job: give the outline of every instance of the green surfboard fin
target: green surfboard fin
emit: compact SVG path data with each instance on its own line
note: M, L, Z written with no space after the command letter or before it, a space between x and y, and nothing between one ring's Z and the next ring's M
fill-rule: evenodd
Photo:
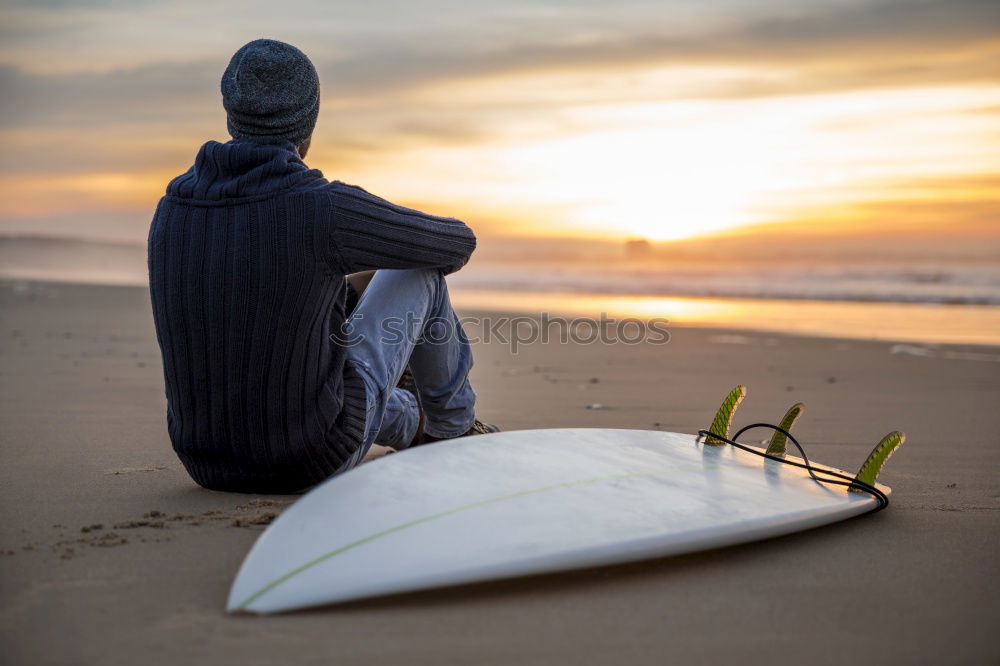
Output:
M721 435L728 438L730 427L735 410L746 396L746 387L743 385L738 385L729 392L716 414L709 429L710 431ZM716 445L725 444L721 440L708 436L705 441L708 444Z
M778 456L783 456L786 451L786 445L787 437L781 432L775 431L772 436L766 450L767 454ZM787 412L779 424L781 428L790 432L793 426L804 410L804 405L801 403L795 403Z
M876 446L861 467L855 479L869 485L874 485L883 465L891 455L905 440L905 433L894 431L885 436ZM852 488L852 490L858 491L858 489Z

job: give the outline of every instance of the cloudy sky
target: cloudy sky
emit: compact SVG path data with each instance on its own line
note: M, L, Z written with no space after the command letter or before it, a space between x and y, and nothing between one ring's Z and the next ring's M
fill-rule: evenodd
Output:
M768 223L833 233L988 234L1000 225L1000 3L992 0L750 0L577 2L503 1L238 2L7 0L0 2L0 233L33 233L141 240L165 183L188 167L204 140L228 140L218 81L232 53L247 41L263 36L293 43L311 56L321 76L322 106L308 163L332 178L354 183L393 201L467 219L483 234L680 238Z

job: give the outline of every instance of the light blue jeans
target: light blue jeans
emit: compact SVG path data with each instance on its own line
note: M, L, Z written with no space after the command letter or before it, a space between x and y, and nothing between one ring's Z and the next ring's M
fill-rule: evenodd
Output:
M367 417L363 444L336 473L340 473L357 465L375 442L399 450L406 448L417 433L420 406L425 411L424 433L440 438L449 438L464 434L474 422L476 397L468 378L473 361L468 339L452 307L444 277L438 269L382 270L376 272L348 319L345 334L346 362L352 364L364 380L367 402ZM408 364L417 388L419 404L413 394L395 387Z

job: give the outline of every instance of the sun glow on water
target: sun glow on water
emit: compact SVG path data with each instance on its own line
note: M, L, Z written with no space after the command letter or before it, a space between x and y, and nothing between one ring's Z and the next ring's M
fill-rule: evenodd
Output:
M545 312L551 316L632 318L666 320L667 328L702 327L761 331L784 334L927 343L1000 345L1000 308L988 306L894 303L825 302L804 300L693 298L600 295L553 292L543 293L455 289L452 296L463 315L473 312L509 312L538 317ZM986 354L992 362L1000 359L997 354ZM734 338L731 343L748 343Z

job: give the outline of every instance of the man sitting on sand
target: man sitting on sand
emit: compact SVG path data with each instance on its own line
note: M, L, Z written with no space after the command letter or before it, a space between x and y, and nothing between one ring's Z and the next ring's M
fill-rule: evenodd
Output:
M328 180L304 164L319 109L319 80L311 61L293 45L260 38L238 49L222 76L221 89L232 141L204 143L190 169L170 182L152 220L148 249L150 292L165 374L168 431L175 451L194 480L204 487L229 491L277 493L298 492L359 463L374 442L397 450L437 440L498 430L475 419L475 395L467 377L472 364L471 348L451 305L444 275L462 268L476 247L476 237L463 222L395 205L356 186ZM412 393L396 386L409 365Z

